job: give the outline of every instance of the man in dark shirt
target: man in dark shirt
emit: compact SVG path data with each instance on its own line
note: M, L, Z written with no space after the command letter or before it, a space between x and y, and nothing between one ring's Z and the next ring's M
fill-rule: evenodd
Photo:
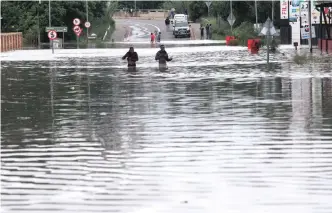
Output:
M201 40L205 39L204 38L204 26L202 24L200 29L201 33Z
M165 50L165 46L162 44L161 46L160 44L160 49L157 53L155 57L155 60L159 61L159 69L166 70L167 68L166 62L172 61L172 58L169 58L168 54Z
M138 61L138 54L135 52L133 47L130 47L129 51L122 57L122 60L125 60L127 57L128 64L128 68L136 68L136 61Z
M210 32L209 25L208 23L205 28L206 28L206 39L209 39Z

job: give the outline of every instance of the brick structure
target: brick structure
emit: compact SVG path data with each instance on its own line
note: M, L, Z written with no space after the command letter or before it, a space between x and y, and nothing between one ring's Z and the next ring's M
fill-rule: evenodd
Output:
M21 32L17 32L13 33L0 33L1 37L1 48L0 46L1 52L5 52L9 51L22 49L23 43L23 36Z

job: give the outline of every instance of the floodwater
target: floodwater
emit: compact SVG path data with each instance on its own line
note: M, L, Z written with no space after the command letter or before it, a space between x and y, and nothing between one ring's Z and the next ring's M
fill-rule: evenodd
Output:
M167 49L174 59L169 65L168 72L160 73L154 60L155 49L137 50L140 58L136 72L127 72L125 63L120 58L128 49L108 50L57 50L53 56L49 50L15 52L2 55L1 162L1 212L108 212L137 213L164 212L189 213L194 212L217 213L268 213L273 212L332 213L332 81L330 64L320 64L300 66L289 63L287 56L271 55L272 67L267 71L264 54L251 57L244 48L214 46L216 47L197 47Z

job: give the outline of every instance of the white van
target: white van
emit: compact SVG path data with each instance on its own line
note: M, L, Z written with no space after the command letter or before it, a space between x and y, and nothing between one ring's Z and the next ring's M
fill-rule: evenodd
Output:
M187 15L183 14L176 14L175 16L174 14L174 18L172 23L173 25L174 28L175 26L175 22L188 22L188 18Z

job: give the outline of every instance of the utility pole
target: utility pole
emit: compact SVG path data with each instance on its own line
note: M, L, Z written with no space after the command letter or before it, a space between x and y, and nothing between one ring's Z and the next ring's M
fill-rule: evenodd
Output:
M38 33L37 31L38 35L38 49L42 48L41 47L40 42L41 44L40 29L40 16L39 12L40 8L41 0L39 0L38 6L37 9L37 23L38 27L37 29Z
M90 21L89 20L88 13L89 12L88 9L88 0L86 0L86 22ZM87 36L86 34L87 40L87 45L89 41L88 42L89 38L88 40L89 34L89 28L85 28L87 29Z
M274 0L272 0L272 23L274 20Z
M312 24L311 20L312 22L311 18L312 14L311 13L311 9L312 5L311 4L311 0L309 0L308 11L309 9L308 16L309 21L308 19L309 24L308 22L309 26L309 40L308 42L310 50L310 52L311 54L313 50L312 45Z
M232 0L230 0L230 9L231 17L233 17L232 6ZM233 28L231 24L231 32L233 32Z
M257 0L255 0L255 9L256 23L256 27L258 23L258 17L257 4Z
M49 0L49 27L51 27L51 0Z

